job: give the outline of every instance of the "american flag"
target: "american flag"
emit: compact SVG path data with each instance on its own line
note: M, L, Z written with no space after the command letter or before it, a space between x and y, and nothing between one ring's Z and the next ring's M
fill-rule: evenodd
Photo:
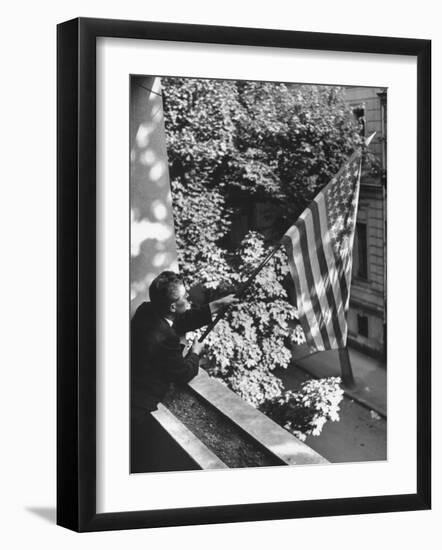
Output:
M347 314L349 305L352 263L352 252L358 205L362 148L358 148L330 181L317 195L295 222L282 237L282 241L287 251L289 266L295 287L299 319L308 345L312 351L323 351L331 349L345 348L347 341ZM364 142L368 146L375 134L374 133Z

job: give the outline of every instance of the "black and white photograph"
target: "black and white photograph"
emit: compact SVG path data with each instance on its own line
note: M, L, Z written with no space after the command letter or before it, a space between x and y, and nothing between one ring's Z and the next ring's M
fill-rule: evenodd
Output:
M5 4L2 104L3 153L2 248L2 444L2 547L20 550L43 544L46 550L146 548L187 550L274 549L287 546L339 550L357 545L359 550L434 547L441 525L442 400L437 397L442 381L439 310L442 220L436 205L442 204L442 181L440 124L442 84L442 35L435 1L396 5L374 1L359 7L349 0L306 2L178 2L26 2Z
M131 74L130 79L130 149L128 153L130 192L130 425L130 474L237 468L326 465L388 460L387 408L387 88L375 87Z

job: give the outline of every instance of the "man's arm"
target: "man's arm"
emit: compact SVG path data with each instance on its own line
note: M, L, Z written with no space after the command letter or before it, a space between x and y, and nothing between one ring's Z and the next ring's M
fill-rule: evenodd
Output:
M182 335L187 332L195 330L210 323L212 319L211 309L208 303L198 307L194 307L176 315L173 325L173 327L177 334Z
M195 330L210 323L218 312L225 307L239 303L239 298L233 293L221 298L213 301L208 304L198 307L194 307L184 312L177 315L173 326L178 335L182 335L189 331Z
M184 358L178 338L169 335L156 344L158 356L161 360L168 381L177 383L185 384L198 374L199 366L199 355L190 350Z

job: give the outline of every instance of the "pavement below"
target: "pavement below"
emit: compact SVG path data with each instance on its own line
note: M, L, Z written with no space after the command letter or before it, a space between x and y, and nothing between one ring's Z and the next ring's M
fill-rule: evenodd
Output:
M356 386L352 388L343 387L345 395L385 418L387 417L387 372L385 364L352 348L348 348L352 368ZM332 376L341 376L338 350L333 350L315 353L308 356L308 349L306 345L296 345L293 350L293 360L296 365L314 378L320 378Z
M347 393L340 404L340 420L335 422L329 421L325 424L319 436L308 436L304 443L333 463L341 463L375 461L382 461L387 459L387 421L373 410L368 408L352 398ZM275 374L282 379L285 389L296 389L306 380L313 377L303 369L294 364L285 369L276 369Z

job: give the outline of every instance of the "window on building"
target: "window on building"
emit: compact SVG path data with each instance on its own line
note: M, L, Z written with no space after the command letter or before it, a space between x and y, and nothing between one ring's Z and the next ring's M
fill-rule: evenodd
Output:
M355 267L355 275L359 278L364 279L368 279L368 273L367 250L367 227L366 223L357 222L356 227L356 242Z
M367 316L358 314L357 316L358 326L358 331L359 335L366 337L368 337L368 318Z

